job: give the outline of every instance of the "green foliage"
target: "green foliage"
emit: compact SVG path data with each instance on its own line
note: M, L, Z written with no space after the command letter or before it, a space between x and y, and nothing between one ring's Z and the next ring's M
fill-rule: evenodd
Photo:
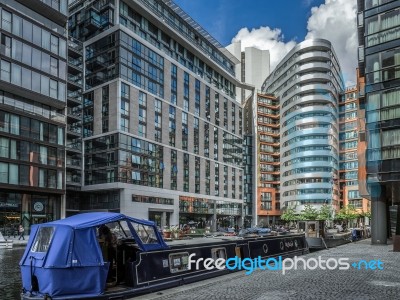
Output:
M340 210L336 215L336 219L339 220L353 220L358 218L359 216L359 214L353 206L349 205L350 206L346 206L341 209Z
M331 207L329 205L325 204L321 207L321 208L319 212L318 213L317 220L322 220L326 221L327 220L331 220L332 218L331 211Z
M299 220L299 216L296 214L294 209L292 208L287 208L281 216L281 219L285 221L290 222L294 221Z
M371 211L369 210L365 212L364 211L359 215L362 217L372 218L371 217Z
M302 220L316 220L319 214L319 213L313 206L309 205L305 205L304 209L301 211L301 215L300 215Z

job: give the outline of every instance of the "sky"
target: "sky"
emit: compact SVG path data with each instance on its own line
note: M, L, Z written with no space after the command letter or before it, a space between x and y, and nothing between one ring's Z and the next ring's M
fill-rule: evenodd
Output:
M234 41L242 40L242 48L253 46L263 50L270 50L271 62L271 71L284 56L297 44L308 38L324 38L331 41L338 56L342 69L342 74L347 86L355 84L357 61L357 50L358 46L356 24L356 0L174 0L184 11L225 47Z

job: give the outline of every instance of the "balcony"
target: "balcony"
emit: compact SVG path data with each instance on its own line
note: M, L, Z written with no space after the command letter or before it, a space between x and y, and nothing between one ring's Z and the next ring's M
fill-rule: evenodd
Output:
M87 30L87 34L92 33L92 32L97 30L101 28L101 23L99 20L98 16L90 16L90 17L86 19L84 23L85 27Z
M67 167L78 168L80 169L82 164L81 165L81 160L79 159L69 158L67 157L66 161L66 165Z
M83 69L82 58L73 58L69 56L68 59L68 64L79 71L81 71L82 73Z
M70 55L74 55L78 57L81 57L83 53L83 47L81 42L72 37L69 37L68 40L68 50L70 50L73 52L75 52L75 54L70 53Z
M67 126L67 133L71 133L75 135L79 135L80 136L82 132L82 127L79 125L74 125L72 124Z
M82 76L81 74L77 75L68 74L68 82L78 86L81 87L83 82L82 80Z
M66 184L69 185L79 185L80 187L81 183L81 176L76 174L67 173L66 176Z
M80 104L82 103L82 94L80 90L76 91L68 91L67 94L67 100L70 100Z
M66 149L68 151L78 152L81 153L82 151L82 143L80 142L68 142L67 140Z
M93 72L99 69L107 67L107 61L104 56L100 55L101 56L96 56L92 58L86 62L87 68L90 69L91 72Z
M94 118L93 115L85 115L83 119L83 122L86 123L88 122L92 122Z
M57 113L58 112L51 111L50 114L50 119L57 122L64 123L66 122L66 118L65 115Z
M67 113L68 117L69 117L80 120L82 115L82 111L80 107L76 107L72 108L69 107L67 110Z
M64 25L67 21L68 17L67 6L67 1L49 0L16 0L19 2L40 14L46 16L50 20L60 25Z

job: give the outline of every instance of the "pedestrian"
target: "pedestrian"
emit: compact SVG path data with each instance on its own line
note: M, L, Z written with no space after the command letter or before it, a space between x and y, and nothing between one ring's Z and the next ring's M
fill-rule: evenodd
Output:
M18 233L19 231L19 237L18 241L19 240L22 238L24 240L25 240L24 235L24 228L21 223L19 226Z

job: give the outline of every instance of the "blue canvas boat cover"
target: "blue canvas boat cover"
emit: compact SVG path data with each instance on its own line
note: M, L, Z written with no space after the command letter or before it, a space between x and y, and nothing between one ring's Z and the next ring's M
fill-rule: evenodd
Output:
M102 252L96 235L98 227L105 224L125 221L132 236L141 250L146 251L169 249L163 239L154 222L132 218L119 213L99 212L80 214L64 219L32 226L29 240L23 256L20 262L24 289L30 290L32 273L37 276L40 284L40 293L47 294L51 296L80 292L87 295L93 295L101 293L104 289L104 285L101 281L106 278L108 263L104 262ZM137 231L144 228L146 232L151 232L154 237L150 240L144 240Z

